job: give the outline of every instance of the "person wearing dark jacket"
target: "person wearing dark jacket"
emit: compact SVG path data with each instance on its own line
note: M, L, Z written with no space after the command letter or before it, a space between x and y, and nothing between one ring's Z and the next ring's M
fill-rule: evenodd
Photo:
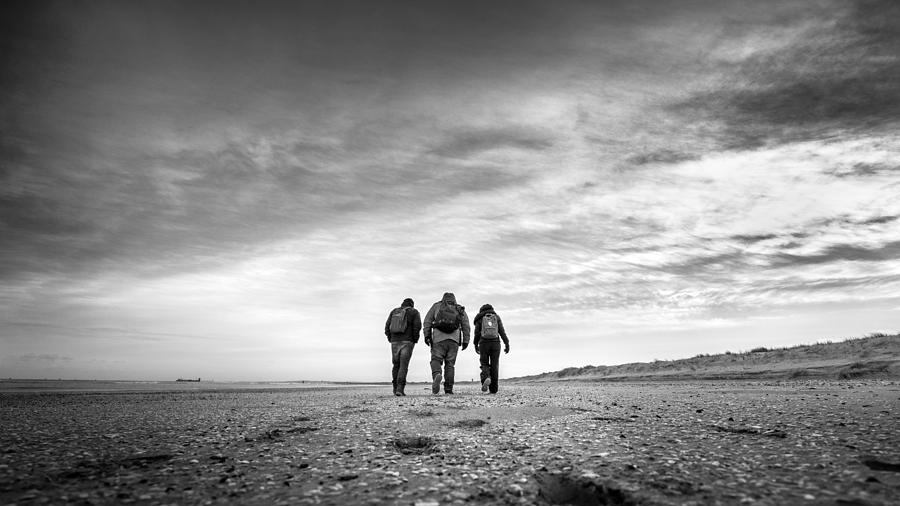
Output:
M474 318L474 347L480 358L482 391L496 394L498 390L500 346L501 338L504 345L504 353L508 353L510 348L508 339L502 321L490 304L484 304Z
M419 334L422 326L420 314L414 307L414 301L410 298L405 298L400 307L391 311L385 324L385 334L391 345L392 357L392 376L393 392L395 396L405 396L405 389L409 363L415 345L419 339Z

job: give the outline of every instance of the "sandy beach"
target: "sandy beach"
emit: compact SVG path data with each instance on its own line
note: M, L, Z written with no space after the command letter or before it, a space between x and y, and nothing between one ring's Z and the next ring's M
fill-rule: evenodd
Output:
M503 384L498 395L483 395L476 385L459 384L457 396L432 396L426 385L410 385L407 397L392 397L389 385L321 389L223 389L140 392L7 392L0 395L0 503L9 504L79 503L88 504L583 504L896 504L900 497L900 383L889 381L796 381L784 382L579 383Z

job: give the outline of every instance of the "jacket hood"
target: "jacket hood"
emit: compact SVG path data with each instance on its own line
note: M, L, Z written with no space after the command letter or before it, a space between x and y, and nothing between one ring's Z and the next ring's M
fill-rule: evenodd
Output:
M445 292L442 298L442 302L451 302L456 305L456 299L454 294L450 292Z
M472 323L478 323L481 321L485 314L491 313L496 314L494 308L489 304L484 304L474 318Z
M401 307L414 307L414 303L413 299L409 298L405 298L407 299L404 299L401 305Z

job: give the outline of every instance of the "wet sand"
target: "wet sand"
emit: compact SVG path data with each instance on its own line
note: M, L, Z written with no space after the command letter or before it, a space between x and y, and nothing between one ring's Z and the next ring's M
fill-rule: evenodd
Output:
M900 382L854 381L502 384L499 395L484 395L476 385L457 385L457 396L432 396L427 385L409 385L407 397L395 398L387 385L308 389L277 388L104 392L0 392L0 504L80 503L87 504L561 504L900 504Z

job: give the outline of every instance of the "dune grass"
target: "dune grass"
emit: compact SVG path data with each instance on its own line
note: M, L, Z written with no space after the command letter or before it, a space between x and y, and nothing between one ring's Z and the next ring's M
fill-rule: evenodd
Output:
M512 379L524 381L597 380L601 381L636 380L755 379L790 379L816 377L839 379L865 378L900 378L900 334L875 333L862 338L852 338L841 341L823 341L812 344L773 348L761 346L747 351L728 351L718 354L699 354L690 358L625 364L610 366L595 366L571 367L558 371Z

